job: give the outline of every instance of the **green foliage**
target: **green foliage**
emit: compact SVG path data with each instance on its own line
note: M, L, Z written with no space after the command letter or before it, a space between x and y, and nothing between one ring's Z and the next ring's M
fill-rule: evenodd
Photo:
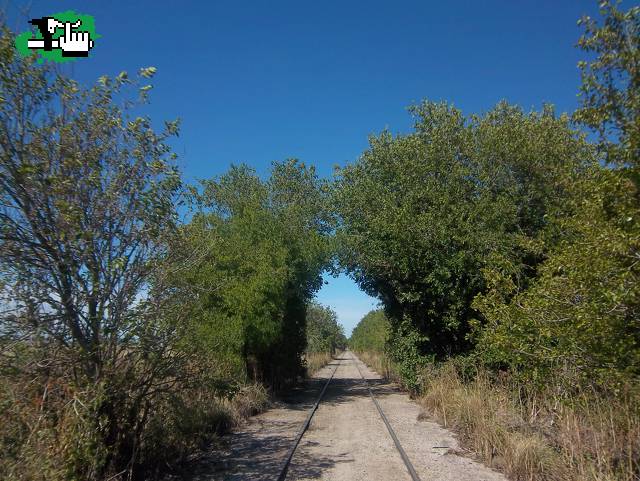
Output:
M189 223L178 227L176 210L181 184L167 140L178 132L178 121L166 122L164 131L157 133L148 118L131 115L147 98L155 67L143 68L136 80L124 72L113 78L103 76L89 89L59 75L48 65L36 66L34 56L22 58L14 51L12 34L3 28L0 40L0 197L0 295L4 306L0 336L0 414L11 421L0 424L0 476L4 479L148 479L158 474L158 468L183 460L235 421L222 407L245 397L247 375L278 387L303 373L302 357L306 344L306 308L321 283L321 275L330 258L328 235L332 227L326 207L326 187L313 170L294 160L274 164L270 178L264 182L246 167L235 167L217 180L205 181L203 190L189 189L196 206ZM265 401L260 395L240 412L252 412Z
M362 318L354 329L349 340L349 348L355 351L362 351L383 352L385 348L389 334L390 329L390 325L389 321L382 310L375 310L369 312Z
M391 350L395 361L405 366L407 373L420 364L418 356L433 356L440 359L471 349L470 328L480 314L472 306L473 299L487 288L482 271L490 262L508 266L510 280L521 286L526 286L544 255L544 238L557 235L550 226L549 215L564 209L572 179L585 169L592 158L591 151L578 133L571 129L567 116L557 117L549 105L541 112L524 113L519 108L502 103L483 116L466 116L450 105L425 102L410 109L415 117L415 133L394 137L387 132L370 139L370 147L356 163L340 170L333 198L340 220L338 235L341 262L364 290L382 300L392 325ZM412 339L412 349L407 344L407 338Z
M536 278L527 289L518 291L500 270L485 270L491 286L488 295L477 298L476 306L489 321L481 330L479 348L488 362L508 365L536 377L542 383L548 382L551 373L562 372L567 382L599 381L613 383L640 373L640 325L639 320L640 273L637 262L640 245L640 214L637 188L626 172L617 172L597 168L592 177L576 184L575 215L557 220L564 233L563 239L550 251L547 259L540 267Z
M336 313L331 308L315 303L311 303L307 306L306 325L306 336L307 346L306 351L309 353L315 353L324 352L333 355L338 350L344 349L346 345L346 339L343 328L338 322Z
M593 61L580 63L583 73L581 92L582 104L574 117L600 133L602 151L611 167L607 169L597 166L578 179L568 178L573 181L566 211L551 220L559 235L554 243L545 238L548 255L530 286L516 286L500 266L491 266L484 271L490 288L486 295L478 298L475 305L488 318L488 324L479 330L479 350L486 362L512 366L526 376L545 384L555 372L569 385L596 383L617 393L624 384L640 375L640 341L638 267L640 234L639 155L638 53L640 10L637 6L623 13L608 1L601 2L602 26L588 18L581 19L587 31L578 44L587 52L597 54Z
M94 479L132 468L137 462L135 448L144 438L149 411L162 403L164 396L178 385L183 357L172 348L180 335L179 325L166 323L163 284L157 273L176 223L175 206L181 183L168 143L174 132L153 130L150 119L131 115L141 105L130 97L139 80L122 75L85 88L45 66L37 66L33 57L21 58L14 49L12 34L2 26L0 42L0 264L2 315L0 372L4 378L0 404L12 405L13 423L5 425L16 445L0 476L24 479L32 465L28 462L35 453L46 459L45 464L56 467L47 478Z
M413 324L410 319L406 318L401 321L394 323L388 341L387 352L399 375L402 383L407 389L414 393L419 391L420 387L420 373L423 367L429 362L433 362L435 356L432 354L424 354L429 351L425 347L429 339L421 333Z
M342 171L335 198L340 218L341 259L361 285L384 302L392 321L387 350L407 387L424 391L423 401L438 417L458 427L461 439L491 462L499 458L510 475L530 479L638 479L638 395L640 370L640 260L639 83L640 7L623 12L609 1L602 1L602 24L585 17L581 22L587 30L578 45L596 57L582 63L582 105L573 118L600 134L599 144L592 148L568 126L567 117L556 118L547 107L541 114L524 115L503 104L485 116L463 119L455 109L427 103L413 110L419 114L414 135L394 137L386 133L371 140L371 147L356 164ZM475 344L468 355L448 356L465 351L456 330L467 325L466 341ZM425 363L425 353L434 353L446 363ZM446 321L453 312L459 328Z
M301 357L306 345L306 318L307 304L321 285L321 274L327 265L330 256L327 236L330 226L325 211L325 189L313 170L294 160L274 164L270 178L264 182L247 166L232 167L230 171L218 179L203 181L204 191L197 196L197 211L191 223L183 227L180 241L175 244L171 257L176 269L172 282L177 287L174 297L180 305L180 312L188 312L193 334L188 344L219 365L214 371L218 377L225 372L229 383L247 373L251 378L264 381L276 387L292 380L302 373Z
M396 137L386 131L370 138L370 145L357 162L338 171L334 186L318 178L314 169L294 160L274 163L269 178L263 179L247 166L233 166L226 174L188 189L192 208L187 223L178 225L176 207L182 185L168 143L179 130L175 120L156 133L149 118L134 116L130 88L144 104L156 68L141 69L137 80L124 73L86 88L16 53L13 35L4 28L0 39L0 300L3 306L0 353L0 475L5 479L145 479L158 474L158 467L184 460L239 418L265 405L265 388L245 388L249 379L280 389L304 373L304 358L326 359L346 342L334 312L311 301L336 258L365 291L381 300L385 309L366 314L348 341L353 350L369 352L400 373L404 385L417 392L424 384L425 365L454 356L455 386L471 383L486 366L493 382L499 383L505 368L516 376L521 405L552 390L565 402L597 391L597 399L636 397L640 363L640 262L639 7L623 12L604 0L602 25L584 17L585 34L578 44L596 58L582 64L582 105L573 118L601 135L596 147L550 106L529 114L504 102L482 115L466 116L451 105L426 101L412 107L414 132ZM637 463L624 461L632 477ZM632 460L634 447L619 451Z
M418 375L427 359L419 349L426 342L426 338L418 332L409 319L392 324L382 310L374 310L365 315L354 329L349 340L349 347L353 350L360 353L364 358L374 360L386 360L377 367L384 367L388 374L399 375L400 382L410 391L417 392L420 386L420 380Z
M627 12L617 9L618 3L605 0L600 2L601 24L586 15L577 23L585 28L585 32L578 42L579 47L593 56L591 61L582 61L578 64L582 74L582 84L580 90L581 106L575 113L576 120L597 131L600 135L601 145L607 154L607 160L613 164L639 167L640 151L640 124L637 119L640 112L640 6L631 7Z

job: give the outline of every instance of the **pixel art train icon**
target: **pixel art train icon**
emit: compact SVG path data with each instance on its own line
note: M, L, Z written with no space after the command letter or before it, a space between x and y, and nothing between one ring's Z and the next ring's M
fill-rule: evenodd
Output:
M73 31L82 25L81 19L78 19L74 22L61 22L52 17L43 17L36 19L32 19L29 23L36 26L39 29L42 39L31 38L27 42L28 48L34 50L42 50L49 52L55 49L60 49L63 57L88 57L89 51L93 48L94 42L89 32L77 31ZM63 34L54 40L53 36L58 28L64 29Z

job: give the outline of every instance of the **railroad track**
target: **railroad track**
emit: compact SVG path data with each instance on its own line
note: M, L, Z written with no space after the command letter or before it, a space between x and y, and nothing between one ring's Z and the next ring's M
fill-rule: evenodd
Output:
M323 399L324 395L338 368L344 359L340 359L323 386L318 397L309 412L303 424L299 430L292 444L282 465L276 481L285 481L291 461L300 442L308 428L314 415ZM373 403L386 427L396 449L399 453L412 480L413 481L421 481L416 471L407 455L375 396L369 382L364 376L354 356L350 352L346 351L352 356L346 360L353 361Z

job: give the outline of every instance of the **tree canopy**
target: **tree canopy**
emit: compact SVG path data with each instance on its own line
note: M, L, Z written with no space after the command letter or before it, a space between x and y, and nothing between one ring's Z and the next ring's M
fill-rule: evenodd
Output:
M566 208L568 188L578 174L593 162L592 151L579 133L572 129L566 116L556 116L548 105L542 112L525 113L517 107L502 103L485 115L464 116L460 110L443 103L424 102L411 108L415 120L414 133L393 137L388 131L371 138L369 148L357 161L339 172L334 191L334 205L339 217L337 236L341 245L340 261L365 291L381 299L391 322L392 334L405 338L413 331L417 352L442 358L472 348L471 326L479 317L472 305L473 299L487 288L482 271L493 262L506 267L513 281L525 287L544 255L543 237L555 235L549 227L549 216Z

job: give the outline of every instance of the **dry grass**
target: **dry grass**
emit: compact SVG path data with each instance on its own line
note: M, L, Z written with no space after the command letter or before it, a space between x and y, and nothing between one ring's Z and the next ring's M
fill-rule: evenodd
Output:
M267 391L262 385L254 383L245 385L230 398L220 398L204 390L195 399L183 399L180 403L167 406L166 412L156 420L159 429L156 436L150 436L152 450L156 451L158 446L165 446L161 451L177 453L182 453L174 458L174 463L178 464L198 456L201 450L216 442L219 437L245 422L250 416L260 413L269 405L269 397ZM153 453L148 457L153 461Z
M389 381L398 383L402 385L402 381L392 361L388 357L381 353L375 352L356 352L358 358L373 370Z
M74 463L82 462L86 465L87 459L92 459L97 441L94 424L80 415L82 407L87 403L72 403L61 395L56 398L50 393L48 399L49 407L36 398L32 402L23 386L19 389L0 378L0 413L4 419L0 424L0 479L11 481L61 481L74 478L72 474ZM231 398L220 398L205 389L184 392L167 398L157 406L145 425L139 448L139 463L135 468L137 477L143 479L156 479L168 468L179 468L182 463L196 458L220 436L266 408L269 403L268 393L262 385L250 384L243 387ZM113 477L112 481L129 479L129 472Z
M249 418L265 410L269 405L269 396L267 391L263 385L255 383L244 387L230 400L224 402L223 404L228 411L228 416L233 420L233 424L237 425L243 422Z
M308 375L312 375L317 371L328 364L332 361L333 357L330 353L326 352L317 352L313 353L305 353L305 360L307 372Z
M530 396L524 402L522 394L527 387L493 382L482 372L472 382L464 383L452 365L446 363L441 369L432 368L424 373L424 391L420 401L428 413L441 423L459 433L461 443L488 464L501 470L512 479L531 481L638 481L640 476L638 456L640 452L640 420L638 416L638 400L632 401L601 397L592 393L561 401L551 394Z
M421 375L422 393L419 400L427 415L457 433L461 445L489 465L503 472L511 479L519 481L640 481L640 400L637 390L615 397L592 391L560 396L550 387L544 392L532 392L531 388L503 375L499 381L480 371L471 381L463 381L453 362L438 367L430 366ZM400 380L393 364L383 354L358 352L359 358L378 373L393 381Z

